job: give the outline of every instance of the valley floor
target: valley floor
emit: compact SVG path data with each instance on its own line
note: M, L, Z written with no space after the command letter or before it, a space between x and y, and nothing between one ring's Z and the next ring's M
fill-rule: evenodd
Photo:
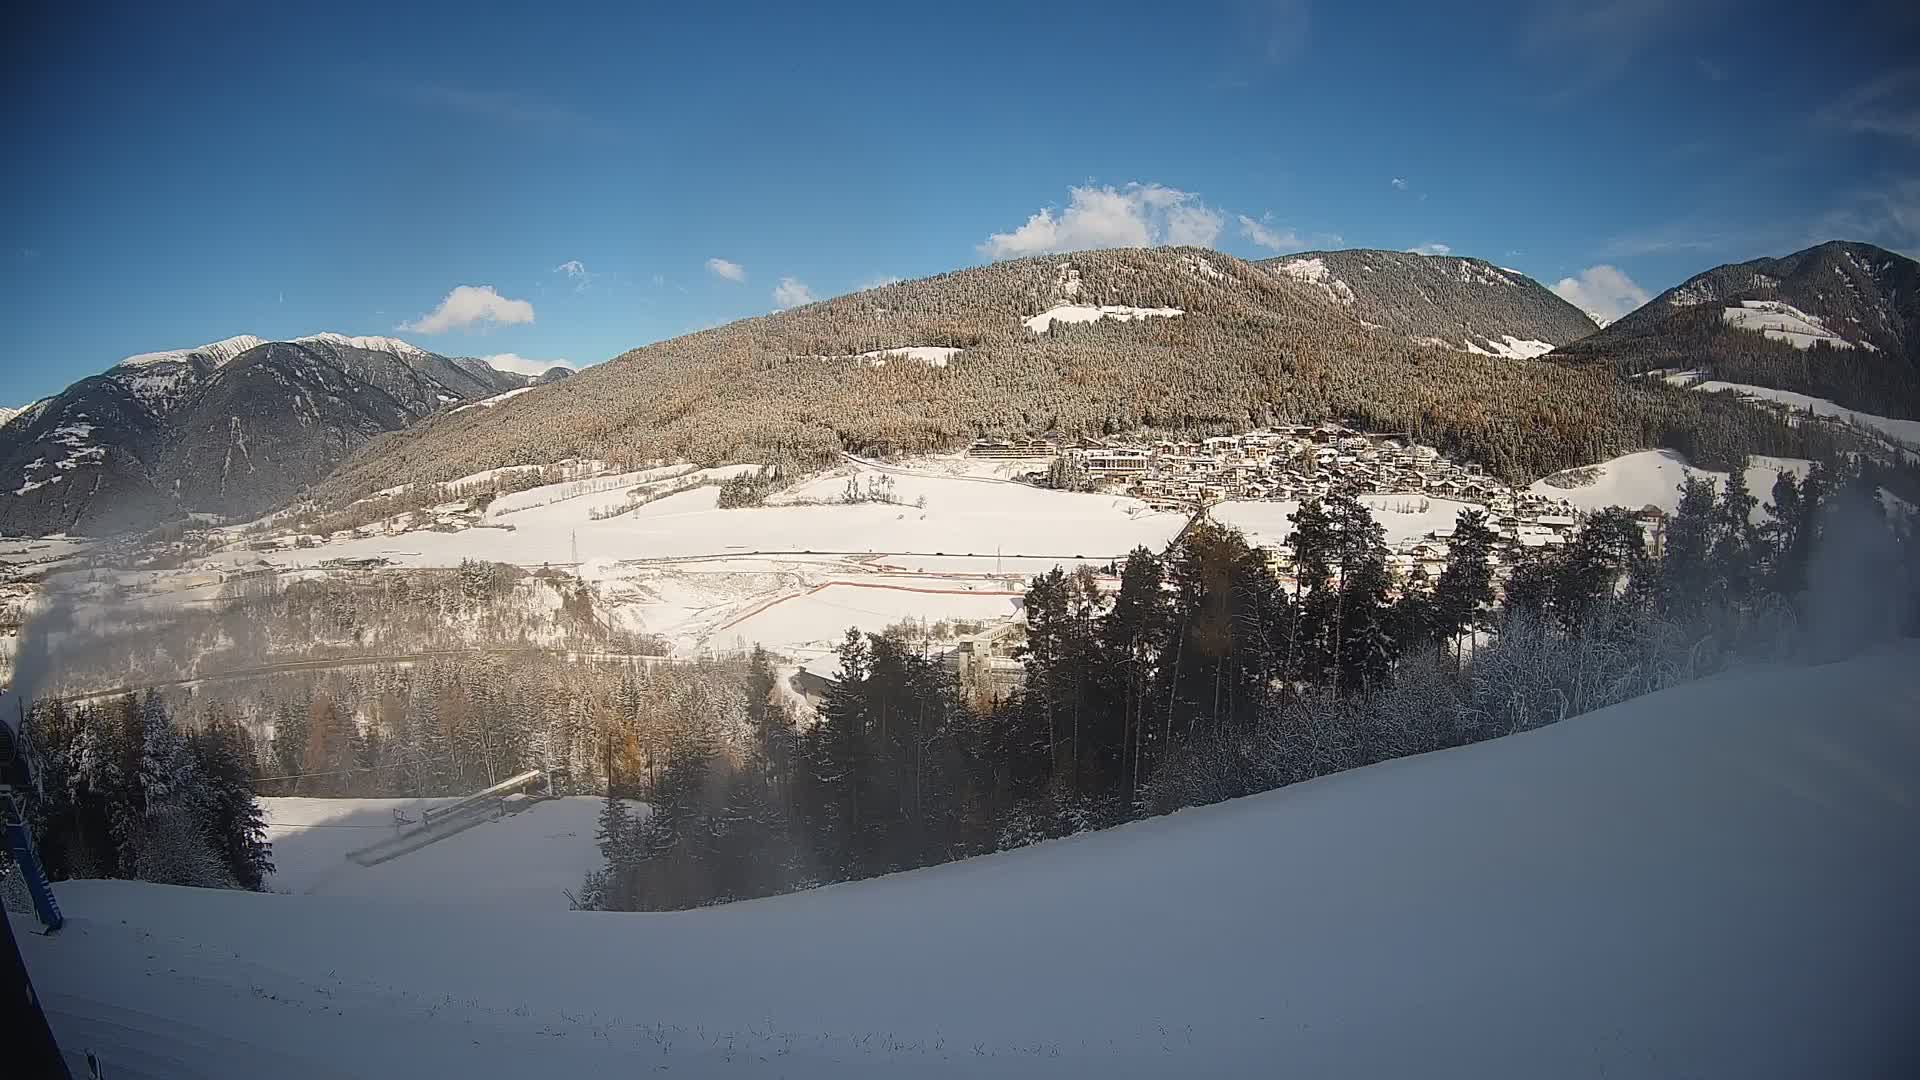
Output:
M1838 665L1713 678L1495 742L1388 763L1242 800L966 862L773 899L674 914L530 913L412 900L211 892L120 882L66 882L58 891L72 921L57 937L20 934L27 962L65 1047L99 1052L112 1076L1141 1076L1895 1076L1920 1070L1911 1021L1920 990L1920 756L1920 644L1911 643ZM523 839L499 844L495 873L517 875Z

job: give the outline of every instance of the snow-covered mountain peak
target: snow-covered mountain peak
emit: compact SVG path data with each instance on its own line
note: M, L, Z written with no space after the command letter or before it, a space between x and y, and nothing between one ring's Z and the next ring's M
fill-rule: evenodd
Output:
M216 366L221 366L247 351L266 343L264 339L251 335L243 334L196 347L139 354L127 357L117 366L124 367L144 367L162 363L180 361L196 355L208 359Z
M396 338L380 336L350 336L332 332L323 332L293 339L295 344L307 344L316 343L370 351L384 352L404 356L422 357L431 355L428 351Z

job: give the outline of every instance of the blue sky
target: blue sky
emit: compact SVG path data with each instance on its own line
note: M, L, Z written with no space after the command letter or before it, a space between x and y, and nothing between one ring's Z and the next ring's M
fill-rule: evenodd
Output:
M239 333L284 338L323 330L400 336L445 353L596 363L634 346L892 277L909 278L1050 247L1198 239L1247 258L1324 245L1444 249L1518 268L1595 306L1621 308L1709 266L1843 236L1920 253L1920 19L1909 6L1614 2L1510 5L1307 3L1033 5L705 6L674 16L653 5L525 5L493 12L466 5L141 5L113 15L30 1L4 35L0 284L6 298L0 404L25 403L136 352L193 345Z

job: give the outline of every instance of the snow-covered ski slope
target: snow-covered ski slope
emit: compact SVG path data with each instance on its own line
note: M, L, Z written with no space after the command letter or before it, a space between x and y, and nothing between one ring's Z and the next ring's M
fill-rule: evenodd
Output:
M1728 474L1692 466L1683 456L1671 450L1649 450L1630 453L1587 467L1568 470L1533 483L1528 490L1534 494L1565 501L1583 512L1593 512L1617 505L1634 511L1650 505L1671 513L1678 508L1682 486L1689 478L1703 478L1723 488ZM1755 456L1750 458L1743 477L1751 495L1760 501L1753 514L1756 522L1768 518L1763 509L1770 501L1772 489L1781 471L1804 479L1812 465L1807 459Z
M1893 418L1846 408L1826 399L1767 387L1716 380L1704 380L1688 384L1691 388L1705 392L1732 392L1746 397L1775 402L1796 413L1806 413L1834 419L1854 427L1873 431L1907 447L1920 447L1920 420Z
M366 867L347 859L348 853L396 834L394 810L417 824L424 809L460 802L456 799L337 799L291 797L260 799L267 820L276 868L268 886L276 892L395 900L426 905L485 906L532 914L567 911L566 890L577 892L585 875L600 863L594 836L602 799L571 797L533 803L509 801L513 811L390 861Z
M22 951L69 1052L99 1051L113 1076L747 1076L751 1077L944 1076L1892 1077L1920 1075L1912 1024L1920 969L1920 645L1909 644L1839 665L1706 680L1508 739L1364 769L1256 797L1005 854L787 897L684 913L525 915L414 903L209 892L107 881L60 885L69 928L53 939L23 933ZM502 849L488 872L515 874L516 853Z

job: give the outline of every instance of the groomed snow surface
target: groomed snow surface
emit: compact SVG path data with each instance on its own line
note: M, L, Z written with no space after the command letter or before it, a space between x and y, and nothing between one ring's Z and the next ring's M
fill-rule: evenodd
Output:
M1920 1075L1912 1024L1920 977L1920 682L1920 646L1909 644L1839 665L1710 679L1492 743L1401 760L1246 799L995 856L775 899L674 914L507 912L413 898L395 901L203 891L120 882L69 882L56 887L70 924L50 939L16 916L22 953L68 1054L99 1053L111 1077L946 1076L1894 1077ZM525 835L445 880L447 893L519 872Z
M269 827L276 869L268 885L274 892L383 899L433 906L485 906L530 913L568 910L567 890L577 892L585 875L601 863L594 837L602 799L574 797L532 802L509 800L516 811L479 824L403 857L369 867L347 860L347 854L398 834L394 812L417 824L424 810L461 801L453 798L395 799L337 799L288 797L260 799ZM511 852L511 869L490 873Z

